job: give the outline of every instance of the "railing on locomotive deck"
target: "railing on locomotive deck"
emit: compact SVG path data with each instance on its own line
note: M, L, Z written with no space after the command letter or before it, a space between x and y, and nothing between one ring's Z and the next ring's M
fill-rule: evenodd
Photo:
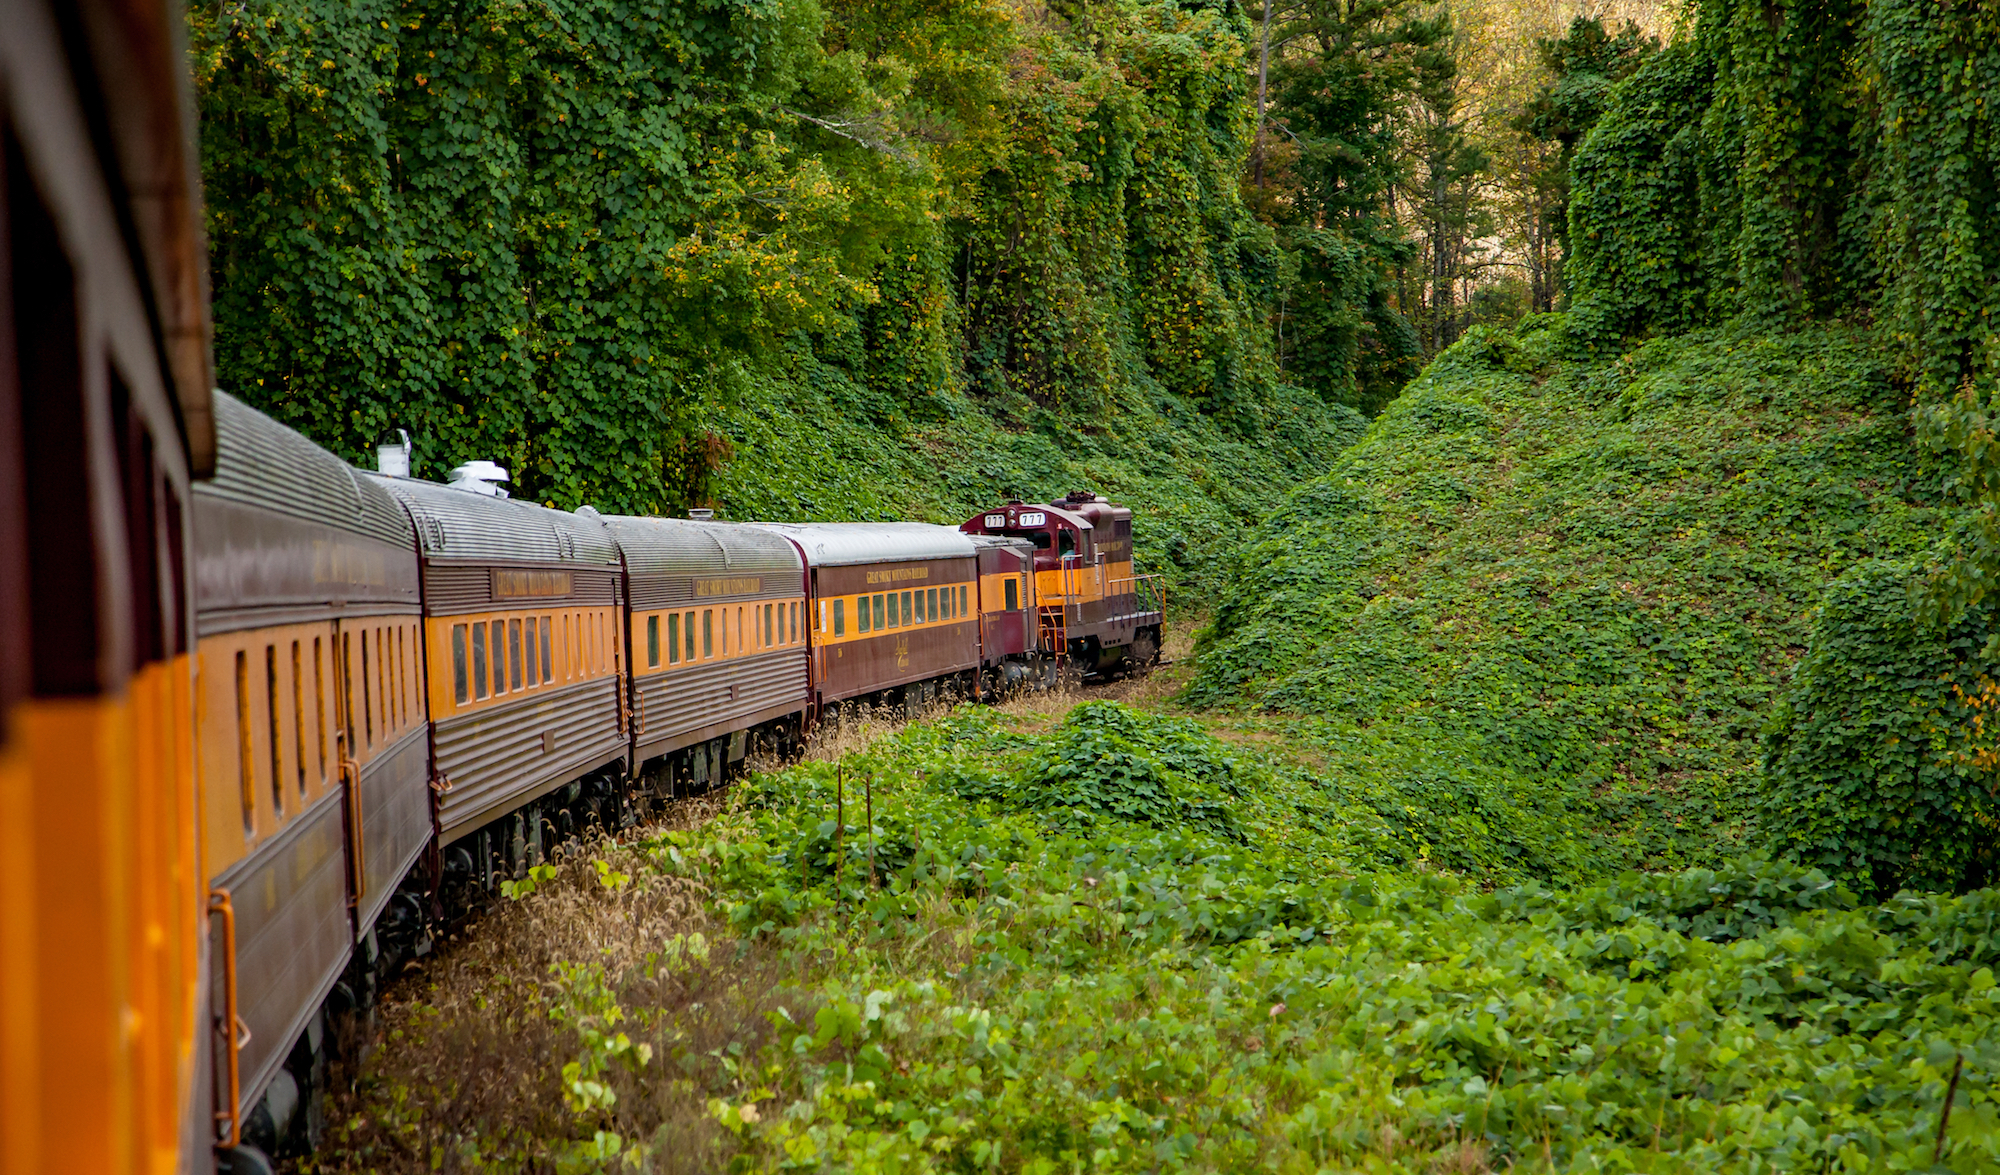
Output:
M1109 582L1110 595L1131 594L1134 598L1132 613L1160 612L1164 614L1165 596L1164 576L1158 573L1153 573L1115 579Z

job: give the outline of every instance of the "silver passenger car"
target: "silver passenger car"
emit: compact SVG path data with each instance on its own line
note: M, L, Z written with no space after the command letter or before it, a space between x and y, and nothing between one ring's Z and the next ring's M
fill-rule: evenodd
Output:
M805 719L809 695L805 567L794 544L757 528L721 522L606 515L602 521L622 553L628 591L634 722L634 762L645 764L693 747L687 768L691 782L708 782L729 759L742 758L746 734L763 727L780 740L796 737ZM727 747L703 746L727 737Z
M369 475L402 502L414 524L421 561L428 693L434 725L434 764L440 843L446 844L584 777L618 768L629 753L623 691L622 570L617 550L603 526L574 514L425 481Z
M247 1118L339 980L357 941L366 937L430 838L426 710L418 682L421 672L419 575L408 516L373 480L288 428L217 391L217 467L214 479L193 485L194 563L206 862L212 889L234 895L235 958L216 962L215 972L256 978L243 985L239 1115Z

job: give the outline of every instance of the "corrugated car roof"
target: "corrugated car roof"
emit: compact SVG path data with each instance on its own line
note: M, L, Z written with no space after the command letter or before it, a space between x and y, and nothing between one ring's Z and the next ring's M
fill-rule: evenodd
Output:
M977 551L969 537L953 528L923 523L749 523L744 525L775 533L798 542L811 566L843 566L885 562L972 557Z
M261 508L405 547L412 543L409 517L376 483L375 479L291 429L218 389L212 397L216 431L216 471L213 479L195 482L194 492Z
M406 506L414 518L423 553L430 559L550 564L618 565L620 556L608 530L597 520L519 500L497 498L411 478L387 478L363 471L367 479L385 488Z
M762 528L739 524L652 517L605 515L601 520L624 554L629 574L636 576L716 572L798 572L801 568L798 550L782 538Z

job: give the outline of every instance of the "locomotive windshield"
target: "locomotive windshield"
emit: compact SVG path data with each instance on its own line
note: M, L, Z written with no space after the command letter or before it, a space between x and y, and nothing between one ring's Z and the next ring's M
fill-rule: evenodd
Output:
M1045 551L1050 549L1052 542L1050 534L1045 530L999 530L990 532L1002 536L1030 540L1038 550ZM1063 537L1063 552L1066 553L1073 548L1073 540L1066 533Z

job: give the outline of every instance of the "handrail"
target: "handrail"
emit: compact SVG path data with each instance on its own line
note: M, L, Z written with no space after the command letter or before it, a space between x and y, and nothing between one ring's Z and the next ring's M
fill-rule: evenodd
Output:
M353 875L353 893L350 903L357 908L365 891L365 862L363 812L361 790L361 770L358 762L346 754L344 732L338 732L336 738L339 775L345 780L351 828L350 847L351 867Z
M1164 611L1164 576L1159 573L1149 573L1109 580L1110 594L1121 594L1116 587L1121 584L1131 585L1124 591L1139 598L1145 606L1144 611Z
M225 1146L232 1148L239 1146L241 1141L239 1106L241 1093L240 1076L240 1051L251 1042L251 1032L241 1019L238 1009L236 965L235 919L230 891L222 887L212 887L208 896L208 909L211 914L221 913L223 922L224 980L224 1013L230 1046L227 1057L228 1102L226 1111L217 1111L212 1115L217 1121L226 1118L230 1122ZM224 1146L224 1140L218 1140L215 1145Z

